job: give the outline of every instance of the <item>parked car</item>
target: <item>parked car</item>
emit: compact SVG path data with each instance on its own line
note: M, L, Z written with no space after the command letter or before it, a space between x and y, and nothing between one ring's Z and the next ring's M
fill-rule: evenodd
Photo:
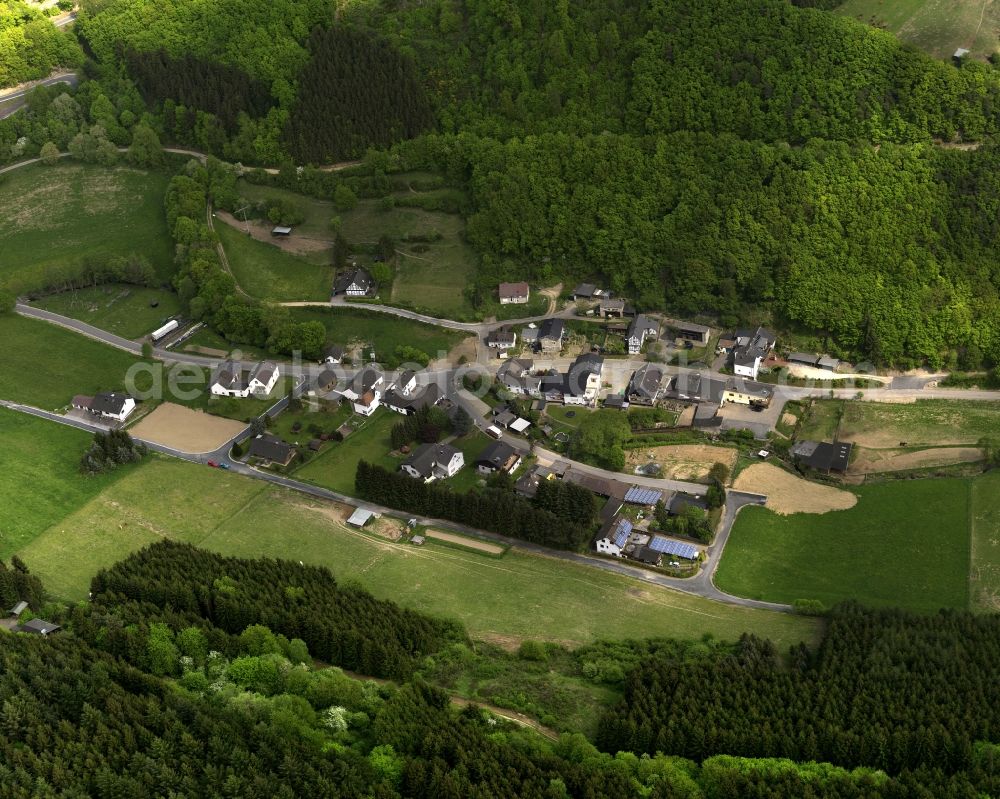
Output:
M219 464L219 468L226 470L230 470L230 465L224 462Z
M208 466L214 468L218 467L220 465L215 461L210 459L207 463Z

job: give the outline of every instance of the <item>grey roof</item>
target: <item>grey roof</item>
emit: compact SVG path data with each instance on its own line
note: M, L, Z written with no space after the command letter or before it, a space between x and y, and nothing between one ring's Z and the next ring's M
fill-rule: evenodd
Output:
M15 632L23 632L44 635L50 634L61 629L60 625L42 619L34 618L14 627Z
M248 456L278 463L286 463L293 452L292 446L280 438L271 434L266 433L256 436L251 442L248 451Z
M840 360L829 356L823 356L818 359L817 364L819 368L829 369L835 371L840 367Z
M628 394L642 397L648 399L656 399L662 387L664 372L661 367L647 363L634 372L628 387Z
M600 375L603 369L604 358L592 353L579 355L569 369L563 382L563 393L574 396L583 395L586 390L588 379L593 375Z
M382 374L376 369L372 367L367 367L356 375L351 387L358 396L362 396L372 390L377 383L383 378Z
M20 616L23 611L27 609L29 605L27 601L20 601L9 611L10 615L16 616Z
M708 326L696 323L679 320L674 320L672 327L680 331L698 333L702 334L710 332L711 328Z
M126 402L129 398L128 394L117 392L106 392L95 395L90 405L90 410L96 413L102 413L116 415L120 414L124 409Z
M801 462L811 468L826 471L834 470L843 472L847 470L853 445L846 442L823 442L803 441L797 443L792 449L792 454Z
M418 387L408 396L404 396L394 390L390 390L383 396L382 401L387 407L403 410L407 412L416 410L423 407L434 405L438 400L440 392L436 384L432 383L422 387Z
M707 421L715 418L719 409L719 404L708 402L702 402L697 404L694 415L694 419L698 421Z
M726 383L721 380L700 373L688 372L682 372L672 379L669 394L681 399L703 400L719 404L721 402Z
M406 386L415 378L416 374L413 370L405 370L400 376L398 382L400 386Z
M315 383L316 387L324 390L328 390L337 384L337 375L333 370L327 369L323 369L317 377Z
M248 383L243 380L245 373L237 363L230 359L221 363L214 374L212 385L218 384L229 390L245 388Z
M620 395L608 395L604 400L604 407L609 408L616 408L620 409L625 407L628 403L627 399Z
M564 334L564 323L562 319L552 318L548 318L543 321L539 327L539 339L544 339L561 340Z
M624 310L626 304L624 299L602 299L599 306L601 310Z
M517 455L516 450L504 441L494 441L477 457L476 462L477 466L484 466L495 470L504 468L508 463L512 457Z
M786 361L804 364L812 366L816 365L819 359L818 355L800 352L793 352L788 355Z
M412 468L425 478L431 477L437 468L444 468L460 450L448 444L426 443L417 448L403 464Z
M734 336L736 343L732 356L735 364L746 366L752 366L758 358L765 359L776 342L776 337L774 333L762 327L754 329L738 329Z
M740 377L730 377L725 384L725 390L738 392L762 399L769 399L773 396L774 390L771 385L754 381Z
M487 343L508 344L513 345L516 341L516 333L509 327L504 326L491 331L486 337Z
M344 347L336 344L332 344L325 348L324 353L324 358L329 358L331 357L337 360L341 360L345 352Z
M662 559L661 553L648 546L642 546L635 551L632 558L648 565L659 565Z
M509 410L505 410L495 416L494 423L503 427L507 427L517 419L517 416Z
M337 279L335 283L335 291L339 293L346 292L351 285L357 285L357 287L366 292L370 290L374 285L374 281L370 273L365 268L356 268L342 273Z
M627 338L643 338L652 330L654 335L659 333L659 323L652 318L643 314L640 314L633 318L629 325L627 333Z
M276 372L278 368L275 363L268 361L262 361L254 368L251 374L251 380L256 379L264 384L268 383Z

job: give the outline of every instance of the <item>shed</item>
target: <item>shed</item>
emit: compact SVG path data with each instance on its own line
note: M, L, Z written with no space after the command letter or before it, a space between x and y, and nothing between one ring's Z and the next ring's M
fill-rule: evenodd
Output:
M312 451L316 452L320 450L323 444L322 440L318 439L311 439L307 447Z
M360 508L356 508L352 514L347 520L347 524L360 528L367 524L375 514L371 511Z
M14 632L30 633L44 636L58 631L61 629L60 625L41 619L35 618L16 626Z
M417 546L422 546L425 542L425 538L421 535L414 535L411 539L411 543Z
M787 362L811 366L816 366L819 360L818 356L811 354L799 352L792 352L787 357Z
M531 424L528 420L519 417L507 427L512 430L518 433L524 433Z
M291 234L292 230L291 226L283 226L279 225L274 227L271 232L271 236L287 236Z
M20 601L9 611L9 615L15 617L19 617L28 607L28 602L24 601Z

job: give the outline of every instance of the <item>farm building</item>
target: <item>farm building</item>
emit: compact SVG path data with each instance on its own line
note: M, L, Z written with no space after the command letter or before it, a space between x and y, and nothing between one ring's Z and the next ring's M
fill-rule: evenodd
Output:
M372 518L376 516L372 511L360 508L356 508L347 520L347 524L359 528L364 527Z
M365 268L354 268L340 274L335 281L333 291L334 296L339 295L362 297L373 295L377 287L372 275Z
M791 452L796 461L810 468L829 473L830 471L845 472L849 465L853 444L845 442L830 442L799 441L792 447Z
M711 328L705 325L681 320L674 320L671 326L676 330L678 337L690 341L696 342L704 345L708 343L711 331Z
M273 228L270 235L277 237L288 237L292 232L292 227L279 225Z

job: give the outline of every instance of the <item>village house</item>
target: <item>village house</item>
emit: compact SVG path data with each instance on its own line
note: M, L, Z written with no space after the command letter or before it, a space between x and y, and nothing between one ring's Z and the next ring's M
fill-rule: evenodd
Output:
M626 304L624 299L602 299L599 304L598 309L600 316L607 318L615 317L616 318L623 318L626 314Z
M565 326L563 320L555 318L548 318L543 321L539 327L539 332L537 341L539 349L543 352L550 353L557 353L562 349L565 332Z
M631 404L654 405L661 399L664 393L664 371L661 367L654 364L646 363L633 373L626 392L627 401Z
M626 342L629 354L638 354L647 340L657 338L659 334L659 325L657 321L643 314L639 314L633 319L628 328L626 335Z
M270 465L287 466L296 455L294 447L278 437L264 432L251 440L247 453L249 458Z
M335 281L333 291L333 296L342 295L350 297L364 297L374 295L377 287L372 275L365 268L353 268L340 274Z
M487 336L485 340L488 348L502 350L513 348L516 344L517 340L517 334L509 327L506 326L492 330Z
M383 394L384 376L376 369L372 367L367 367L356 375L350 386L341 392L342 396L350 401L355 412L364 416L371 416L380 405Z
M339 364L342 362L345 352L344 348L342 346L334 344L325 348L322 361L328 364Z
M133 398L122 392L105 392L92 396L76 395L71 402L73 408L86 411L103 419L108 419L122 422L136 409L136 403Z
M726 383L723 391L721 404L730 403L751 406L751 405L768 406L773 396L773 388L767 384L736 378L730 378Z
M447 444L428 443L422 445L400 466L400 470L412 477L421 480L425 483L454 476L464 465L464 456L461 451Z
M413 370L406 370L400 374L393 388L404 396L409 396L411 392L417 387L416 374Z
M240 398L246 398L252 395L268 396L276 384L280 376L279 368L274 362L262 361L250 370L244 370L241 365L231 360L227 360L218 367L212 379L210 390L212 395Z
M522 461L521 455L507 443L502 441L495 441L488 446L479 456L476 460L477 471L481 474L491 474L498 471L509 474L516 470Z
M524 304L529 301L530 293L530 288L527 282L517 282L513 283L499 283L498 292L500 304Z
M525 395L530 394L528 386L534 365L532 360L514 358L504 362L500 367L497 373L497 381L512 394ZM538 383L537 378L530 382L537 393Z
M591 353L579 355L570 368L564 381L563 394L563 404L582 405L589 405L594 404L600 391L604 360L601 356Z
M401 394L395 389L389 389L381 399L382 404L390 410L401 415L412 415L422 408L435 405L439 398L440 390L436 384L432 383L412 391L406 395Z
M762 327L753 330L745 329L736 331L734 338L734 344L730 357L730 363L734 373L738 376L747 377L756 380L762 363L769 355L775 346L776 338L774 333Z

